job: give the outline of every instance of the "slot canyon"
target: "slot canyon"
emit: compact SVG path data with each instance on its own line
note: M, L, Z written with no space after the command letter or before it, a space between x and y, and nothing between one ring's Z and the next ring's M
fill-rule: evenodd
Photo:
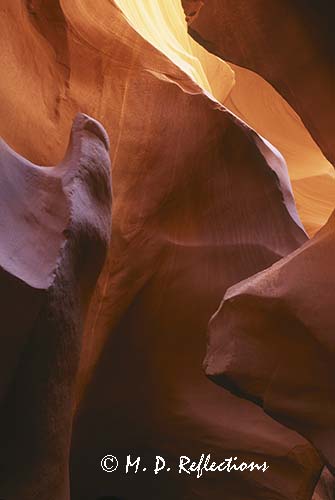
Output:
M1 355L0 500L335 500L335 407L333 403L335 335L334 296L335 198L333 115L335 108L335 36L332 31L335 8L330 0L89 0L2 0L0 8L2 77L0 83L0 231ZM216 466L228 460L246 466L229 472ZM182 457L195 465L187 472L181 468Z

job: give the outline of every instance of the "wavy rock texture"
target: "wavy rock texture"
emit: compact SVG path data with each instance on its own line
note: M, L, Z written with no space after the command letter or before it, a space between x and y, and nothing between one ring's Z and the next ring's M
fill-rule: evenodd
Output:
M327 161L295 112L275 90L263 79L256 74L243 68L231 65L235 73L236 83L224 103L229 109L246 122L260 134L268 139L283 155L287 163L293 190L299 214L308 233L312 236L326 223L334 208L335 200L335 175L333 166Z
M275 174L265 160L278 162L277 176L284 165L259 138L226 113L213 109L201 95L190 97L172 86L165 91L172 92L180 112L185 101L193 122L197 124L196 153L185 156L184 147L192 141L192 133L185 127L175 130L172 143L179 146L176 157L179 162L166 165L161 160L150 171L150 192L155 192L158 185L163 190L154 207L145 181L138 177L131 198L134 209L132 234L119 250L114 242L105 297L94 333L109 327L113 334L105 346L76 424L72 456L72 479L74 498L89 498L93 495L111 493L133 499L140 493L148 498L218 498L223 488L231 498L240 499L267 495L273 498L309 498L317 473L318 459L304 441L260 416L257 409L222 392L204 378L201 369L206 323L226 287L272 262L306 239L303 233L290 216L288 207L283 202ZM133 481L121 470L112 476L98 471L95 465L109 448L117 455L124 458L128 450L152 463L156 453L169 458L175 471L179 455L198 456L204 448L215 457L237 455L272 462L271 474L248 477L213 476L204 480L180 477L172 472L167 477L137 476ZM116 308L113 303L132 289L131 305L125 304L120 324L112 331ZM168 136L159 133L158 151L164 148ZM125 199L122 205L125 216L130 208ZM211 145L205 156L201 152L210 139ZM288 480L287 473L290 468L293 476ZM148 214L144 220L135 215ZM114 262L120 262L118 270Z
M80 410L75 423L71 459L72 500L90 500L100 495L117 495L131 499L216 499L224 494L233 500L246 500L262 498L308 500L311 496L322 465L317 453L306 440L273 421L254 405L233 396L214 385L203 376L201 364L204 355L206 326L227 287L267 267L303 244L307 238L297 215L285 164L279 153L265 140L208 95L184 72L137 33L113 2L105 0L70 0L50 3L58 21L52 24L43 3L5 0L0 24L4 34L0 54L8 70L1 81L1 114L7 118L0 126L5 139L22 154L41 164L57 161L63 152L62 145L73 116L80 109L105 123L111 140L111 156L113 168L113 222L110 252L88 313L82 347L77 387L77 400ZM99 468L100 460L108 451L124 459L129 452L151 460L157 454L168 457L174 465L179 454L197 458L204 450L217 459L233 456L271 464L267 473L213 475L200 479L173 474L166 476L139 475L131 480L123 474L105 474ZM57 486L55 493L58 499L66 498L66 491Z
M305 125L328 159L334 164L334 153L332 133L332 119L335 103L334 85L335 80L334 42L330 24L334 8L331 2L303 3L298 0L287 5L279 1L271 2L270 8L268 2L257 0L248 1L212 0L196 1L184 0L183 4L188 17L190 33L208 49L225 60L236 64L229 64L235 73L235 84L224 103L231 110L275 145L285 157L288 165L299 213L308 231L312 236L327 221L334 207L335 191L334 172L332 166L322 154L304 126ZM275 88L284 98L280 97Z
M270 7L266 0L182 0L192 36L199 41L209 50L223 59L255 71L271 83L296 111L328 159L335 164L335 155L332 126L335 109L334 87L335 82L334 35L331 21L334 16L334 3L328 0L317 2L304 2L297 0L288 3L278 0L272 1Z
M334 472L335 458L333 445L334 435L335 407L333 399L334 361L334 336L334 298L332 293L334 277L333 257L335 248L335 212L324 228L311 240L295 252L263 272L233 287L228 291L218 312L211 321L208 352L205 363L208 376L234 392L241 393L262 406L266 413L308 438L320 452Z
M230 66L206 50L188 35L184 12L180 0L171 0L167 2L163 0L145 0L145 2L138 2L134 0L116 0L116 4L120 7L133 27L150 43L164 54L187 74L207 92L216 98L219 102L223 103L235 84L235 75Z
M143 37L165 54L203 88L278 148L287 162L299 214L309 234L313 235L328 219L334 207L335 191L335 176L333 167L322 154L319 147L312 138L299 117L293 109L273 87L257 74L236 65L228 64L211 54L189 37L180 0L148 0L140 3L135 0L117 0L118 4L126 15L129 21Z
M1 239L0 250L1 337L1 377L0 396L1 400L0 435L1 450L0 497L6 499L21 500L44 499L57 500L69 498L68 467L76 376L78 371L84 321L89 301L105 258L109 241L111 219L110 166L107 135L99 123L84 115L78 115L74 123L69 147L64 161L56 167L39 167L19 156L2 141L0 145Z

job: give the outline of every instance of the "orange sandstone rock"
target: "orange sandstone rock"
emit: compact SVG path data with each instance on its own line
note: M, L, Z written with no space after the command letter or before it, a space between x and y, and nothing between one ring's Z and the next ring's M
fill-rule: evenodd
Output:
M333 398L334 362L334 317L333 313L334 303L333 289L334 271L333 258L335 247L335 212L325 227L311 240L296 251L264 271L236 285L228 290L219 310L210 322L208 351L205 363L207 375L221 385L259 404L267 414L304 436L317 448L333 472L335 459L333 446L335 411Z
M190 25L190 34L209 50L223 59L252 70L261 75L278 90L298 114L328 159L335 164L335 155L332 124L335 104L335 74L334 39L331 21L334 15L334 4L329 0L322 0L318 2L304 2L297 0L288 3L275 0L270 4L265 0L203 0L199 2L191 0L183 0L184 9Z
M47 164L60 158L71 120L79 109L104 122L110 137L113 183L113 211L112 238L108 258L89 307L82 344L76 394L79 412L75 421L71 457L72 500L84 500L106 495L165 500L191 498L216 499L224 492L228 499L245 500L261 498L308 500L312 494L322 465L314 449L306 440L273 421L254 405L230 395L207 380L200 368L205 349L205 327L228 287L264 268L298 248L307 238L297 215L285 163L280 154L254 131L203 92L201 88L161 53L139 36L112 2L105 0L63 0L52 4L57 13L58 25L51 25L42 4L28 8L18 0L6 0L1 21L4 34L0 53L8 69L0 83L2 96L0 112L6 119L0 123L1 131L9 144L37 163ZM266 473L226 475L216 474L200 479L178 475L175 467L169 475L140 474L131 480L120 469L112 475L103 472L98 464L107 451L124 459L129 452L150 460L157 454L164 456L175 466L180 454L196 458L208 451L218 460L233 456L256 462L269 461L270 467ZM59 448L66 464L69 434L68 429Z

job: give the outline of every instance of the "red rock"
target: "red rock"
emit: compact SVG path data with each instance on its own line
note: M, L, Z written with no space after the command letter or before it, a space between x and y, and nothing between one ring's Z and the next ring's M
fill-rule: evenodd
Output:
M304 2L297 0L286 2L275 0L270 3L266 0L203 0L199 2L188 0L182 0L190 25L189 31L192 36L209 50L223 59L255 71L275 87L299 115L329 161L335 164L335 154L332 123L335 110L335 68L334 47L335 43L332 25L334 14L334 3L328 0L323 0L316 2Z
M334 500L335 496L335 479L333 475L329 471L325 466L319 481L313 495L312 500Z
M1 311L1 417L0 434L1 450L0 497L16 500L48 499L57 500L69 499L68 464L76 377L78 369L83 329L88 303L103 263L109 242L111 201L109 172L108 139L102 126L85 115L78 115L74 123L70 144L64 161L55 167L39 167L19 156L2 141L0 145L0 210L1 214L0 275Z
M87 328L83 368L89 357L96 359L100 348L102 353L96 364L92 381L89 385L74 430L71 470L73 498L82 499L110 494L131 499L143 494L147 498L176 499L194 495L207 500L216 498L224 490L231 498L248 499L265 494L290 498L301 488L306 499L311 496L318 473L319 463L315 452L300 438L262 416L258 409L225 393L206 380L200 367L204 352L206 324L217 306L224 290L231 284L267 266L305 241L306 237L297 218L285 166L280 156L244 124L209 100L180 72L178 80L184 91L172 83L178 70L160 55L159 63L169 69L169 82L159 73L154 75L139 69L147 66L148 45L141 45L135 33L128 30L129 50L135 50L133 71L122 70L113 74L114 88L121 88L127 82L121 129L118 119L110 136L119 138L113 169L114 209L113 236L110 257L93 304ZM172 471L169 476L142 473L130 479L121 467L112 474L103 473L98 465L106 452L118 456L123 466L128 452L147 460L149 469L156 454L169 458L174 470L180 454L199 458L204 449L219 459L234 454L256 461L268 460L272 465L267 474L257 473L254 480L244 476L210 475L205 479L187 478ZM112 31L118 26L116 22L110 25L110 51L120 43ZM185 91L186 84L193 85L192 95ZM137 99L139 89L144 89L142 99ZM79 44L77 60L82 56Z
M285 164L279 154L255 132L211 99L184 73L136 33L112 2L105 0L76 0L58 2L63 12L62 30L49 25L44 11L37 10L33 20L19 0L6 1L3 27L4 33L0 54L10 62L0 84L2 95L1 112L7 119L0 126L6 140L23 154L42 164L59 158L71 118L80 109L105 123L110 137L113 172L113 234L108 259L98 283L86 320L78 377L77 398L81 410L75 422L71 461L72 500L83 500L105 495L164 500L192 498L214 499L224 494L233 500L247 500L265 497L291 500L299 494L302 500L310 499L322 465L315 451L306 440L273 421L254 405L230 395L207 380L200 368L205 349L205 328L227 287L265 268L306 241L306 236L297 216ZM132 480L121 471L108 475L100 469L101 457L110 452L124 461L129 452L151 459L158 453L175 463L182 454L199 459L200 453L209 452L219 460L236 454L243 460L270 462L270 469L264 473L208 476L202 479L179 475L172 471L170 476L138 475ZM67 442L60 449L63 455Z
M260 404L266 413L307 438L320 452L330 469L334 471L335 458L333 446L335 407L333 400L334 361L333 357L334 305L333 287L334 273L333 257L335 248L335 212L325 227L311 240L299 249L261 273L229 289L219 310L211 321L209 329L209 343L207 357L205 362L207 375L218 383Z

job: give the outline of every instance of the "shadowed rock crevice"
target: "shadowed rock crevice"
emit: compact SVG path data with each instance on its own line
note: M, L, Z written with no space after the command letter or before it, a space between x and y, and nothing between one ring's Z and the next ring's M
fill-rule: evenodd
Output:
M56 60L64 68L66 80L68 81L70 72L69 51L67 37L67 23L62 9L60 0L25 0L27 12L33 25L39 33L53 49L56 55Z

